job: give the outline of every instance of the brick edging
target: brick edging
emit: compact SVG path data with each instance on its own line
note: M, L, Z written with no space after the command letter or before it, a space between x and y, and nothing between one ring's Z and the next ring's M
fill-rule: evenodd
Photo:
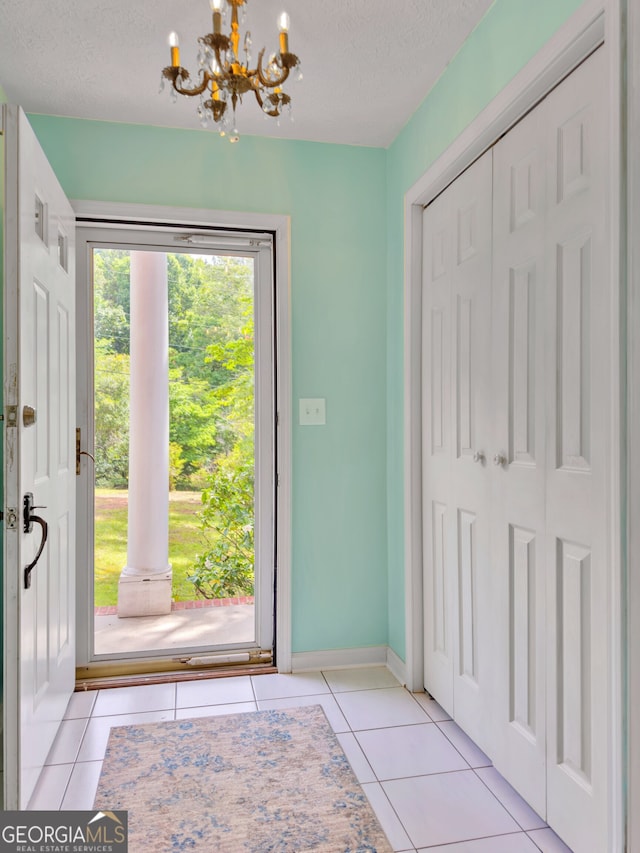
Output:
M254 596L248 596L244 597L239 597L220 599L200 599L192 601L186 601L172 602L171 611L176 611L200 609L211 607L222 607L236 605L245 605L254 604ZM113 605L109 606L98 606L94 607L94 615L117 615L117 606Z

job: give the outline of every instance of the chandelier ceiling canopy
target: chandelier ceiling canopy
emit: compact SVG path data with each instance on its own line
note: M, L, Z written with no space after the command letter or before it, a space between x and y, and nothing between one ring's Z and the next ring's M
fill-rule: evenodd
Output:
M278 122L284 108L291 112L291 97L281 88L289 78L302 79L299 58L289 50L289 15L284 11L279 18L279 52L270 54L266 66L264 62L265 47L260 50L256 64L253 68L251 33L246 30L241 51L240 25L245 21L247 0L209 0L213 17L213 31L199 38L198 66L197 79L193 79L189 71L180 65L180 47L177 32L170 33L171 64L162 70L161 91L166 79L170 82L172 99L177 101L177 94L201 97L197 110L203 128L213 123L222 136L227 135L232 143L239 140L236 116L237 105L245 94L252 93L266 116L274 117ZM222 32L225 26L229 26L229 35Z

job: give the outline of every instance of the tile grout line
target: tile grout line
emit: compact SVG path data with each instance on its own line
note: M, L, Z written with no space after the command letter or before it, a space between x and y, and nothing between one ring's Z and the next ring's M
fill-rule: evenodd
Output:
M437 722L436 724L439 731L446 737L449 742L453 747L457 751L468 766L468 769L475 771L475 769L481 769L479 768L474 768L453 741L441 727ZM486 767L493 766L493 763L488 765L482 765L482 767ZM440 721L443 722L456 722L451 720L449 721ZM464 733L466 737L466 733L462 732ZM476 743L472 741L472 743ZM479 749L479 747L475 746Z
M293 703L298 699L306 699L310 696L318 696L327 695L332 697L349 727L349 731L343 734L353 734L355 742L362 753L375 779L374 783L359 783L363 784L378 784L395 817L412 844L415 844L390 800L383 786L383 781L387 782L396 780L381 780L375 772L364 749L357 736L357 732L385 730L387 728L405 728L409 726L422 725L426 723L412 723L395 726L383 726L372 729L354 729L344 713L336 694L327 680L323 672L320 672L330 693L306 694L299 696L287 696L281 698L290 699ZM412 696L414 700L424 713L426 718L426 722L436 724L438 729L445 737L462 759L469 769L473 771L474 775L492 795L518 826L522 834L526 835L539 851L541 849L529 834L501 800L491 789L477 772L480 768L472 767L454 743L440 727L437 721L432 719L425 708ZM90 721L98 718L94 716L94 711L97 704L97 695L88 717L84 717L86 723L82 737L76 753L76 757L72 764L71 772L60 801L60 809L68 792L73 774L78 764L99 762L102 766L104 757L86 762L79 761L79 756L86 737ZM259 701L256 694L253 676L249 676L254 702L257 710ZM437 774L420 774L415 776L399 777L397 779L407 779L418 778L422 775L446 775L450 773L459 771L443 771ZM173 710L173 718L177 719L177 684L174 684L174 697ZM368 688L365 687L350 691L337 691L341 693L360 692L367 690L386 689L389 688ZM512 832L508 832L490 836L481 836L487 838L517 834ZM216 702L216 706L233 703ZM108 714L103 717L118 716L118 714ZM333 732L336 736L343 733ZM135 711L131 713L146 713ZM414 845L414 851L418 847ZM165 709L158 709L160 712Z
M525 834L530 830L525 829L508 807L477 772L480 769L487 769L485 768L471 768L478 779L502 806ZM544 827L537 827L540 829L546 828L546 822ZM521 796L516 791L516 796ZM527 803L523 800L524 803L530 808ZM494 768L494 765L490 766Z
M382 784L370 763L368 757L357 738L356 732L353 728L338 699L331 687L331 685L327 682L332 695L344 717L350 731L361 750L368 764L372 771L374 776L377 781L374 783L363 783L366 784L377 784L379 787L385 799L388 803L400 826L415 849L417 849L417 845L413 842L413 839L405 826L388 796ZM382 825L379 817L370 802L372 810ZM341 691L344 692L358 692L356 691ZM391 728L389 727L380 727L383 728Z
M407 828L400 817L389 797L381 782L379 781L375 783L366 783L369 784L377 784L389 805L399 824L415 849L417 849L417 846ZM375 814L375 809L371 806L374 811ZM381 820L380 822L382 826Z

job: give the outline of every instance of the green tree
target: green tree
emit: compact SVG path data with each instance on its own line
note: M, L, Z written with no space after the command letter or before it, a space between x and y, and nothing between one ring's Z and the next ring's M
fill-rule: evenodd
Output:
M129 355L110 351L108 342L97 341L95 347L95 437L96 459L95 469L96 485L103 487L125 487L128 481L129 435Z
M254 585L254 358L253 316L251 306L247 299L244 312L244 322L240 337L227 341L225 345L214 344L209 349L209 357L224 367L229 375L228 381L217 388L215 394L220 407L219 416L224 419L235 443L229 452L217 458L208 489L203 490L200 517L204 537L209 545L208 550L197 557L193 574L190 578L199 594L206 598L215 598L253 594Z

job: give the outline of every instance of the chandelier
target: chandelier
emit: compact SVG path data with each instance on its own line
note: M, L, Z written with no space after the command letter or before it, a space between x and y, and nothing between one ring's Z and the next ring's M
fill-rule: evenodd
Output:
M264 47L259 53L256 66L252 68L251 35L247 29L241 53L239 10L245 16L246 0L209 0L213 16L213 31L199 38L198 81L193 81L189 72L180 65L179 36L174 32L170 33L171 64L162 70L161 91L166 78L171 84L171 97L176 102L177 94L201 97L197 111L203 128L213 122L222 136L227 134L231 142L237 142L239 138L236 119L236 108L244 94L252 92L265 115L279 119L284 108L291 110L291 97L282 90L282 86L296 68L296 79L302 79L299 58L288 49L289 16L284 11L279 18L279 52L271 55L264 66ZM230 33L226 36L222 31L225 14L230 12Z

